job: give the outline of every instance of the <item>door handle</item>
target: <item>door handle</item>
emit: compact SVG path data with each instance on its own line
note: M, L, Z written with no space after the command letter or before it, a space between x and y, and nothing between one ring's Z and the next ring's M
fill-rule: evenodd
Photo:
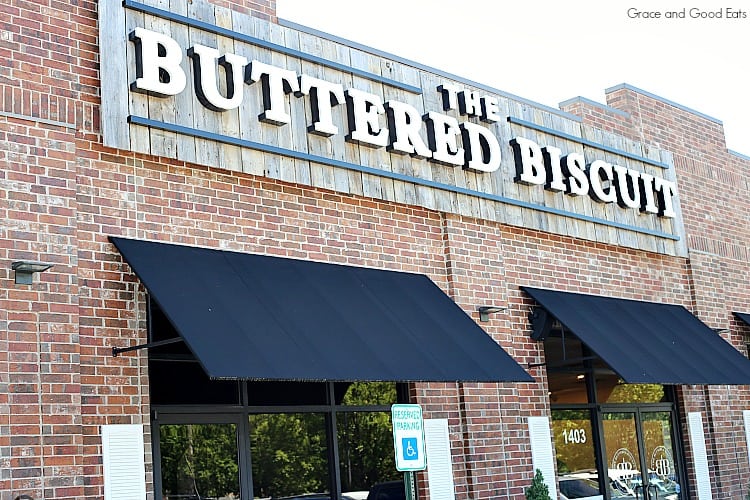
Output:
M655 485L650 485L649 484L648 489L649 498L654 500L658 499L658 487ZM651 493L652 487L654 492L654 493L652 498Z
M644 489L642 485L636 485L633 489L636 495L636 499L640 499L640 495L639 492Z

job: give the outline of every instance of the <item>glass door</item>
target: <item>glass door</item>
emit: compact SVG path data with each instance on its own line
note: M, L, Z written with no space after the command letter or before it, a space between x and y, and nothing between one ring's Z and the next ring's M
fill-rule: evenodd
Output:
M681 491L676 460L678 456L673 439L672 418L672 413L668 411L651 411L641 410L639 413L641 430L643 441L644 458L648 469L648 489L652 499L659 499L676 500L681 498Z
M601 414L605 463L608 469L611 498L631 498L649 500L677 500L681 498L678 474L678 465L675 461L677 455L673 440L672 415L671 411L661 411L636 408L631 411L606 411Z
M638 432L635 412L603 412L602 417L602 424L604 451L604 460L607 468L610 487L611 498L647 498L643 493L642 477L643 473Z

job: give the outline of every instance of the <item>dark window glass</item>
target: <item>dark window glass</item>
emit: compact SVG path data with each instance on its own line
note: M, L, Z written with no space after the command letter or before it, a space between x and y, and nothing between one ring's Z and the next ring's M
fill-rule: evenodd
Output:
M149 364L149 374L151 403L157 405L200 404L224 404L237 405L240 401L240 387L238 381L211 381L197 362L191 362L163 361L151 360Z
M248 404L251 406L279 406L302 405L326 405L326 384L317 382L286 382L265 381L261 382L247 382Z
M235 424L174 424L159 426L159 433L161 457L162 495L163 500L176 500L221 499L240 498L237 436Z
M586 383L583 347L580 341L569 335L565 337L556 336L547 338L544 343L545 357L547 368L550 400L552 404L576 404L588 402L587 383Z

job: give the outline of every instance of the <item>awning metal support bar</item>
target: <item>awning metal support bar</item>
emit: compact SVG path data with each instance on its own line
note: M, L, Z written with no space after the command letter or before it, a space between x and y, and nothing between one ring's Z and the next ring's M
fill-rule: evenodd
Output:
M112 353L113 357L117 357L121 353L133 351L142 349L147 348L160 347L160 346L172 344L183 341L183 337L175 337L175 338L143 344L121 348L115 347L112 348Z
M541 366L545 366L548 368L559 368L576 364L582 362L598 359L596 356L584 356L582 357L570 358L564 359L560 361L552 363L529 363L528 366L529 368Z

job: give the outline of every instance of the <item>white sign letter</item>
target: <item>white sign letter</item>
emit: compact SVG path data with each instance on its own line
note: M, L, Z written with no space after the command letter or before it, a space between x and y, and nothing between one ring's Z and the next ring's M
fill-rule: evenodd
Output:
M641 196L641 211L656 214L660 213L655 201L654 190L654 176L646 173L641 173L640 175L641 183L639 183L639 187Z
M500 167L501 159L501 150L497 139L493 133L485 127L469 122L465 122L460 125L462 132L463 143L466 150L466 163L464 168L471 170L488 173L496 171Z
M177 42L168 36L141 28L136 28L129 36L130 40L136 44L136 70L137 78L131 85L131 90L152 94L159 97L164 97L176 95L183 91L186 85L186 75L180 66L183 57L181 48Z
M432 153L421 137L420 132L422 124L422 117L420 113L417 109L410 105L396 101L389 101L385 103L388 120L388 126L390 133L390 143L389 150L394 152L412 154L426 158L432 158Z
M676 194L676 183L655 176L654 181L655 190L658 196L659 216L673 218L676 216L673 206L673 198Z
M546 183L546 173L542 150L535 142L521 137L516 137L509 142L513 148L517 173L515 181L527 184L541 185Z
M385 114L385 110L381 98L376 95L365 92L355 89L349 89L345 92L348 103L347 110L348 114L350 134L346 137L349 141L380 147L385 147L388 141L389 135L388 129L380 126L379 120L379 116Z
M437 91L442 94L443 110L446 111L457 108L458 104L458 99L457 95L458 91L458 88L451 84L443 83L437 87Z
M639 180L640 172L627 168L615 164L613 167L617 188L617 200L619 205L624 208L640 208L641 204L639 185ZM630 176L630 182L627 181Z
M246 81L250 83L262 80L262 86L264 106L264 112L259 116L261 120L279 125L288 124L291 120L291 116L287 113L284 101L285 94L299 91L299 86L297 75L294 71L284 69L253 60L247 68L246 75Z
M308 131L325 136L330 136L338 134L339 130L333 123L332 116L332 110L333 106L344 102L345 98L344 93L343 86L308 76L303 74L300 78L300 94L311 96L311 107L313 123Z
M562 152L559 148L547 146L542 149L542 151L545 161L545 165L548 180L545 185L545 189L553 191L565 191L566 186L563 180L561 162L561 156Z
M245 57L232 54L226 54L220 58L219 50L201 45L196 45L188 50L188 55L192 58L194 65L194 78L197 97L203 105L215 111L224 111L234 109L240 106L243 98L243 70L248 61ZM217 78L216 69L219 64L225 69L226 78L227 98L223 97L219 91L219 84Z
M428 139L430 148L433 152L433 160L442 163L450 165L464 165L464 149L458 146L457 137L461 132L457 120L452 117L433 112L429 112L425 117L428 133Z
M602 160L596 160L589 166L589 177L591 192L591 197L596 201L604 203L611 203L617 201L617 195L613 181L613 169L612 165ZM606 192L603 184L604 182L608 182L609 186ZM602 177L602 172L605 177Z
M585 171L585 160L583 154L577 153L571 153L562 158L562 170L565 175L568 176L566 180L567 184L567 193L573 196L586 195L589 191L589 183Z

